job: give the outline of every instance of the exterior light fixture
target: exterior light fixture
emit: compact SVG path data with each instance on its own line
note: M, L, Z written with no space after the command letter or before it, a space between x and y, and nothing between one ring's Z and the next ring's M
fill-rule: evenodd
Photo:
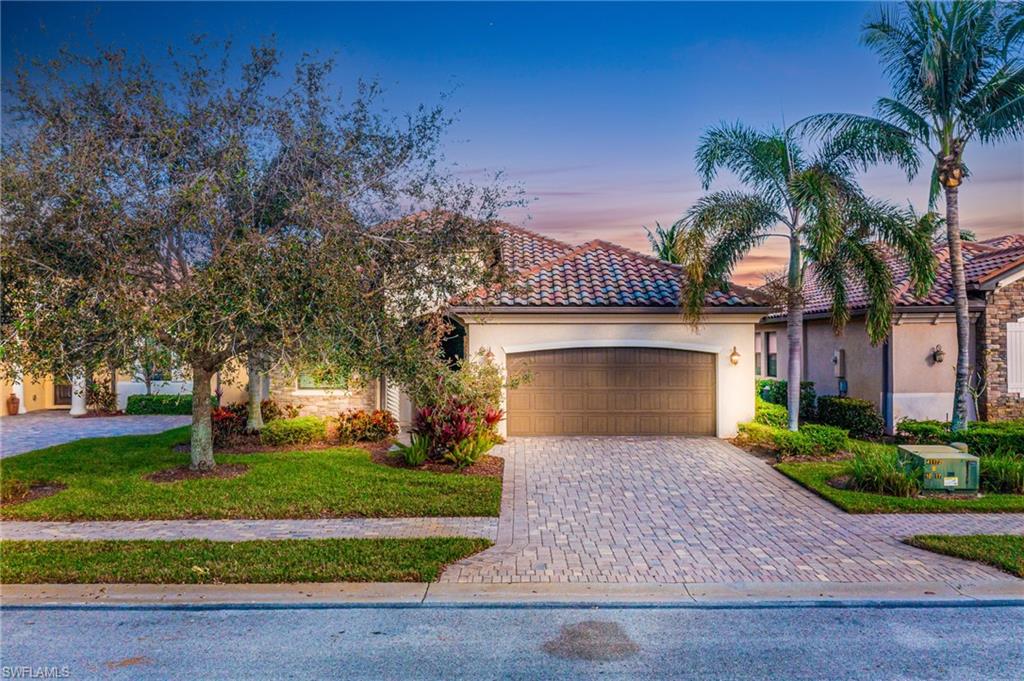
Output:
M739 354L737 348L738 347L734 346L729 356L730 363L733 365L738 365L740 358L740 352Z
M945 356L945 352L940 345L936 345L934 349L931 354L931 358L934 363L942 363Z

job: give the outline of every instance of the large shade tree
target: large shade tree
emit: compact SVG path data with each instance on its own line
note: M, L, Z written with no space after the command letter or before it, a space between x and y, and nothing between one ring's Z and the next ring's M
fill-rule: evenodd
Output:
M958 349L952 421L953 431L965 428L969 381L969 352L970 324L962 252L959 207L959 188L968 175L964 154L971 143L998 144L1024 137L1024 64L1021 48L1024 37L1024 3L961 0L954 2L908 2L901 6L883 8L879 16L865 25L862 41L878 53L891 84L891 96L878 99L874 116L851 114L824 114L809 118L802 127L832 136L885 137L896 142L902 141L907 149L896 157L912 176L919 170L918 148L927 151L931 167L930 202L933 206L940 194L944 196L946 237L955 296Z
M690 320L699 321L708 292L727 285L732 270L752 248L775 236L786 241L789 255L783 290L787 312L789 428L796 431L799 424L799 393L801 374L804 276L808 265L813 265L817 279L830 292L832 321L838 333L850 318L847 291L849 282L859 279L866 283L869 299L865 326L873 344L882 340L889 334L893 304L891 294L893 279L886 261L886 249L907 260L917 289L926 290L934 276L930 217L918 220L912 210L867 197L856 183L855 170L891 157L894 151L883 138L838 137L809 154L789 130L759 131L736 123L712 127L702 135L696 154L697 172L706 190L723 168L734 174L744 188L719 190L701 197L682 218L676 249L683 273L682 307Z
M52 172L44 186L21 180L4 199L5 266L49 285L23 288L23 310L54 307L48 293L69 275L58 234L70 233L73 251L98 267L77 283L94 298L102 298L133 339L152 338L187 367L193 382L192 466L213 467L210 378L227 363L256 355L261 363L322 360L370 375L418 376L437 354L437 304L466 286L488 285L504 275L490 256L498 242L490 221L507 201L501 187L476 187L452 180L440 164L439 143L449 121L439 109L422 108L399 120L380 114L376 88L364 85L347 101L329 85L332 63L302 60L289 80L279 77L280 54L270 45L255 46L237 70L229 50L215 60L201 46L157 70L116 50L87 61L67 53L40 68L26 70L12 93L20 124L5 132L5 172L20 179L73 157L97 155L113 160L102 181L115 194L97 201L108 212L104 219L83 219L67 208L75 202L62 172ZM17 324L44 324L45 318L18 315ZM396 219L414 212L416 219Z

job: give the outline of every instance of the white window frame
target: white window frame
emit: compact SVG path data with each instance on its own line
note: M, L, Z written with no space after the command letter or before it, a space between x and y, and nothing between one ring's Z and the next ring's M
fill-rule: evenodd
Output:
M1020 317L1016 322L1008 322L1006 326L1006 348L1007 392L1024 396L1024 317Z

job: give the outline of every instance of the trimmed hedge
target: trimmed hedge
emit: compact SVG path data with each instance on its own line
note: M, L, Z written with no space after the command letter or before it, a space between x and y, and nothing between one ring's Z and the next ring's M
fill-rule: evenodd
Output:
M290 419L277 419L266 424L260 432L261 441L265 444L271 445L304 444L322 441L326 438L326 424L323 419L313 416L306 416Z
M192 415L192 394L167 395L159 394L157 395L130 395L127 399L125 414L134 415ZM216 398L211 398L211 405L217 407Z
M816 456L834 454L845 448L848 442L848 435L846 431L838 428L813 424L805 424L796 432L756 422L738 424L739 435L749 442L775 448L784 456Z
M999 454L1024 454L1024 420L993 422L971 422L965 430L955 433L950 430L950 423L931 420L917 421L910 419L902 419L897 425L897 435L901 443L918 444L947 444L954 441L967 443L970 453L980 456Z
M845 397L831 396L822 396L818 398L816 421L822 424L834 426L847 430L852 437L862 439L878 438L884 433L884 421L873 403L863 400Z
M987 455L980 460L980 484L983 491L994 493L1019 494L1024 494L1024 456L1015 454L1004 454L999 453Z
M756 383L756 395L770 403L787 406L788 402L788 384L787 380L767 379L758 379ZM803 381L801 385L800 396L800 415L802 421L812 418L816 411L816 395L813 382Z
M788 411L785 406L772 403L764 400L759 395L755 395L755 422L761 424L779 428L788 428Z

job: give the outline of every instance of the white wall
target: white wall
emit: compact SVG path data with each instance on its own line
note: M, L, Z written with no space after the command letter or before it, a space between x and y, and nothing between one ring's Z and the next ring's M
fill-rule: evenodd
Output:
M709 352L717 355L717 433L719 437L732 437L737 433L737 423L752 420L754 415L754 326L758 319L756 315L734 314L709 315L698 330L682 322L678 315L665 313L621 314L506 313L483 316L468 315L464 319L467 331L467 357L483 349L490 350L499 364L504 368L506 354L556 347L631 346L666 347ZM739 363L733 366L728 357L735 346L740 355ZM505 435L505 425L503 421L499 428Z

